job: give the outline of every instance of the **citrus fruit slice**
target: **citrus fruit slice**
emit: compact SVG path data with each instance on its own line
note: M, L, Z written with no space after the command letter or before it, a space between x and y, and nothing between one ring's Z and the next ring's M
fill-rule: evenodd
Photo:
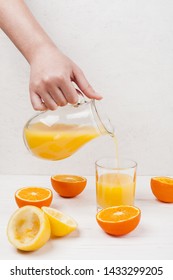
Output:
M51 177L51 182L54 189L60 196L65 197L74 197L80 194L84 189L86 185L87 181L88 180L84 177L73 175L63 174L61 175L55 175Z
M96 216L96 219L101 228L107 233L112 235L119 236L124 235L129 233L136 228L139 223L141 214L141 212L139 208L132 206L125 205L121 206L115 206L106 208L98 212Z
M76 229L77 228L77 224L76 221L67 215L61 212L56 209L48 207L42 207L43 212L44 211L48 218L50 223L51 228L51 232L53 236L64 236L70 233Z
M53 195L51 190L46 188L36 187L25 187L16 191L15 195L15 199L18 206L21 207L25 206L26 205L31 205L36 206L40 208L43 206L50 206L50 205L52 201Z
M44 212L39 208L34 206L25 206L23 207L18 209L11 217L8 224L7 229L7 234L9 242L18 249L25 251L33 251L38 249L44 245L48 240L50 237L51 232L49 220L48 219Z
M169 203L173 202L173 178L167 177L152 177L150 183L152 192L157 199L163 202L167 202Z

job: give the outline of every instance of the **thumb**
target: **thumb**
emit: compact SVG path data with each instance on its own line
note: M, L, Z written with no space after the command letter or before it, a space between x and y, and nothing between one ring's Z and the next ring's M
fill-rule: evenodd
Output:
M78 68L73 72L74 76L74 81L79 88L88 98L93 99L99 100L103 98L103 97L94 90L85 77L82 71L80 71L82 70Z

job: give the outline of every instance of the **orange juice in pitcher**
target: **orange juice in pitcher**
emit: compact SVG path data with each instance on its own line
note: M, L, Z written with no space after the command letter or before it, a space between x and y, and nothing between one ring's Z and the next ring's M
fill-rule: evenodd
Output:
M27 144L33 154L41 158L52 160L60 160L66 158L70 156L75 152L83 145L89 141L99 136L98 131L94 127L90 126L80 127L79 125L55 124L50 127L40 122L32 124L29 128L25 128L24 132Z
M60 160L69 157L85 144L95 138L101 135L109 134L113 135L113 128L108 118L105 116L103 114L102 108L93 100L87 101L83 99L76 105L71 105L69 104L64 107L60 107L55 111L48 111L41 113L37 115L27 122L24 128L24 140L27 147L32 154L40 158L50 160Z

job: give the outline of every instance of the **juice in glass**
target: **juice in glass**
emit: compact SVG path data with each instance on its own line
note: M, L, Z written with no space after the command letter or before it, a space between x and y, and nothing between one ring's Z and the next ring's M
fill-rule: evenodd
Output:
M120 205L133 205L134 203L135 192L136 178L136 163L132 161L112 158L105 158L96 162L96 189L97 209L99 210L103 208Z

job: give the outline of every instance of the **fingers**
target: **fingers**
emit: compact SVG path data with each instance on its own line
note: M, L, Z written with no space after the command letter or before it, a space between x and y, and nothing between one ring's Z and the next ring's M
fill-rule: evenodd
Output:
M70 79L63 79L63 81L58 80L54 79L54 81L44 83L43 81L35 85L31 84L30 87L30 91L31 101L32 105L35 110L40 110L42 111L46 109L55 110L57 109L57 106L64 106L68 103L72 104L76 104L78 101L78 94L72 83Z
M77 92L71 83L70 81L69 84L63 85L63 92L58 88L56 86L54 87L52 86L49 90L39 90L39 92L30 91L30 93L31 103L34 109L34 110L41 111L48 110L46 109L52 110L56 110L57 108L57 106L65 106L67 103L76 104L78 100L78 96Z
M77 91L74 87L71 81L69 79L69 81L61 85L61 89L63 93L63 94L68 102L68 103L72 104L76 104L78 101L78 95Z
M58 105L57 104L50 94L47 92L42 93L40 94L42 99L44 102L47 108L51 110L56 110Z
M53 98L50 95L43 87L41 88L40 86L39 90L35 91L32 91L30 88L30 93L31 103L34 109L38 111L42 111L48 109L52 110L56 110L57 109L57 105Z
M30 92L30 96L32 107L33 105L34 110L39 111L43 111L47 110L47 107L46 106L42 101L41 97L37 94L33 92Z
M75 67L74 74L74 81L82 92L88 97L88 98L93 99L99 100L102 99L102 96L99 94L95 92L95 91L89 83L85 77L82 71L77 67Z
M51 97L52 97L58 106L64 106L68 103L65 97L59 88L55 88L54 90L50 92Z
M72 104L76 104L78 101L78 90L74 88L70 77L64 75L62 76L56 77L49 79L42 80L36 83L35 81L30 84L30 92L31 102L34 109L42 111L48 109L52 110L56 110L58 106L64 106L68 103ZM73 70L73 80L79 88L87 97L91 99L95 99L99 100L102 99L102 96L95 92L92 87L86 79L82 72L78 67L74 67L75 73Z
M65 97L63 93L60 89L60 88L57 87L59 86L54 83L53 83L51 84L50 84L47 90L49 93L51 98L55 101L58 106L65 106L68 102L70 103L68 99Z

